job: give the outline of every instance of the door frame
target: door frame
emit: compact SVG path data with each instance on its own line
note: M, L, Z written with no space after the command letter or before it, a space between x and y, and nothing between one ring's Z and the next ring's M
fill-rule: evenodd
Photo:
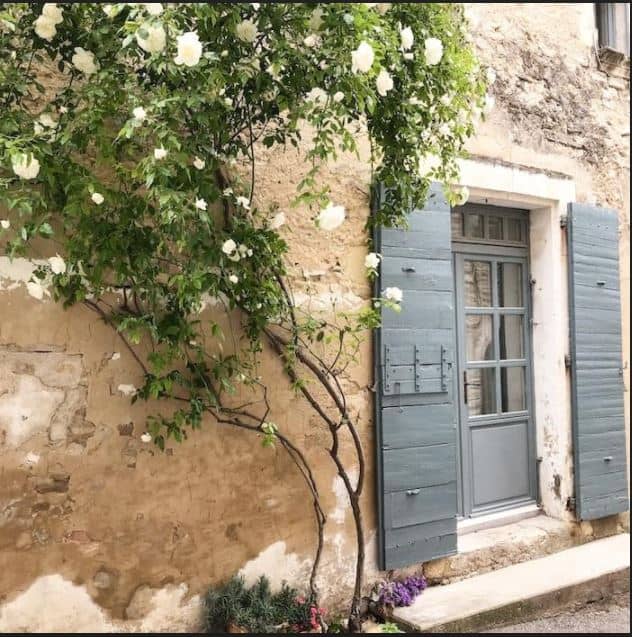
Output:
M474 518L535 503L539 500L536 437L532 321L532 308L529 246L518 247L469 241L452 241L454 288L455 324L456 346L454 372L455 391L458 425L458 437L457 454L458 470L457 493L459 519ZM468 256L486 258L505 258L509 261L516 260L524 265L523 288L525 315L525 326L524 343L526 364L525 381L525 398L526 410L505 416L499 414L493 417L495 423L527 421L527 452L528 492L527 496L497 501L490 505L477 507L474 511L471 479L473 463L469 428L466 424L463 384L462 380L465 367L465 337L462 317L458 316L463 312L463 282L457 275L459 271L456 261L463 260ZM481 426L489 418L481 417ZM497 393L500 378L495 381Z

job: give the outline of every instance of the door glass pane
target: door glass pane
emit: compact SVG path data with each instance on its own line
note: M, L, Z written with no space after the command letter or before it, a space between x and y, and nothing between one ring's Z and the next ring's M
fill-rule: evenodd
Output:
M467 357L467 361L476 361L491 360L495 359L493 343L493 320L492 315L466 315L466 335Z
M487 238L491 240L503 240L503 221L502 217L492 216L488 216L488 234Z
M523 229L524 227L523 220L509 217L506 220L506 231L507 233L506 240L516 242L524 243L525 239Z
M477 238L484 239L484 233L483 216L474 214L464 214L464 236L470 239Z
M477 369L471 369L466 372L467 394L467 403L469 416L476 416L496 413L496 403L495 368L481 368Z
M524 358L524 348L523 317L519 315L501 315L500 320L500 358L504 360L509 359L520 359Z
M467 361L484 361L495 360L494 352L493 325L492 314L469 314L465 320L465 340L467 347Z
M522 264L506 262L504 263L498 263L498 295L500 307L523 307L523 291Z
M492 303L491 272L491 263L482 261L470 261L466 260L464 264L464 275L465 307L491 307Z
M525 383L525 367L510 367L501 369L501 389L502 395L501 400L503 413L518 411L522 411L526 409Z

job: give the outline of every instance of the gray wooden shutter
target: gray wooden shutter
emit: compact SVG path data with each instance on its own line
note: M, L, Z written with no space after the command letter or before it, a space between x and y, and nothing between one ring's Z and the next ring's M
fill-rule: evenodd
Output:
M392 569L456 553L457 476L456 461L456 417L453 397L454 321L453 277L451 251L450 208L438 184L433 185L425 209L410 212L408 230L381 228L376 231L377 249L382 256L377 293L388 287L398 287L404 291L401 314L385 307L382 312L382 326L376 335L375 350L377 389L376 407L378 471L378 505L380 518L379 555L381 569Z
M622 512L628 509L626 449L622 366L618 218L616 211L572 203L569 207L568 233L571 357L574 461L576 510L579 520L590 520Z

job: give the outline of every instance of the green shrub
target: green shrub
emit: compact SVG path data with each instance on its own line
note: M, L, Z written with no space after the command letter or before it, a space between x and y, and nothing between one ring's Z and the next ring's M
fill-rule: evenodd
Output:
M241 577L235 577L217 588L210 588L205 598L205 630L209 633L224 632L230 624L246 629L251 632L267 633L274 632L279 626L284 625L293 630L305 630L313 627L313 622L321 619L323 611L299 595L298 591L284 583L280 591L272 594L268 578L262 577L249 589Z

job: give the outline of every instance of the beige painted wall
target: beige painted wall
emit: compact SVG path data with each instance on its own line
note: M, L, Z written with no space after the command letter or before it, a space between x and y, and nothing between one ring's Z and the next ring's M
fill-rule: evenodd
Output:
M260 573L302 581L315 546L309 499L291 464L280 450L263 450L256 439L210 424L164 456L139 440L147 407L131 404L119 386L140 384L139 372L119 340L86 309L64 310L47 299L39 303L24 291L30 265L0 260L0 629L153 630L194 626L199 608L197 593L241 569L250 578ZM517 4L472 6L473 38L483 62L496 68L498 78L493 88L498 107L469 146L474 157L560 174L575 183L577 200L609 205L621 211L621 259L625 362L629 360L629 141L629 82L598 70L592 48L594 25L591 4ZM259 196L279 203L291 220L284 232L291 243L295 289L317 308L328 308L333 296L342 307L358 307L371 295L362 266L367 243L363 228L369 208L369 171L368 161L343 156L326 174L335 201L345 205L349 216L343 230L324 237L303 212L286 207L304 169L296 153L259 153ZM320 586L333 604L351 582L354 537L346 500L323 448L328 440L310 413L282 382L274 390L274 420L294 437L316 465L329 522ZM358 417L368 458L373 458L370 345L367 341L361 361L344 381ZM363 503L368 529L369 580L375 575L374 473L371 469ZM261 372L268 377L281 377L279 366L267 357ZM569 493L571 476L567 471L561 493Z

